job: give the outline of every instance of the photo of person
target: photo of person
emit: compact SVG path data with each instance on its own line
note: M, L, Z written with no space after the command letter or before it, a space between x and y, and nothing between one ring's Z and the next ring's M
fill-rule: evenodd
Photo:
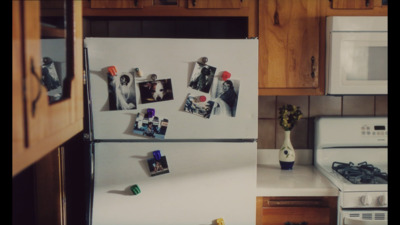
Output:
M239 87L239 81L237 80L227 80L225 81L218 81L218 85L217 85L215 93L213 93L214 108L213 109L213 115L224 115L232 117L236 117L236 111L238 99Z
M152 118L148 118L147 114L143 113L138 113L136 119L134 126L133 133L139 135L152 138L160 139L164 139L167 131L168 123L168 119L164 118L161 118L157 116L153 116Z
M147 161L150 173L151 176L155 176L167 173L169 173L168 162L167 164L166 156L161 156L161 160L157 160L153 158L148 159Z
M49 102L51 103L60 100L62 96L62 79L61 62L56 62L52 60L52 59L48 57L44 57L42 60L43 64L42 65L42 82L46 88L48 92L47 93L49 97Z
M184 111L192 114L197 115L201 117L209 119L211 114L214 103L213 101L200 102L198 99L198 97L195 97L189 94L186 100L184 107Z
M161 80L143 82L139 83L140 94L141 96L141 103L147 103L163 101L169 100L173 100L173 96L172 85L171 79L165 79Z
M207 93L209 93L210 88L212 84L214 76L216 71L216 67L213 67L208 65L204 65L197 62L196 62L190 81L189 86L194 89L197 90Z
M108 80L109 102L109 110L129 110L136 109L136 96L135 91L134 78L131 73L127 73L117 74L114 76L108 73L107 76Z

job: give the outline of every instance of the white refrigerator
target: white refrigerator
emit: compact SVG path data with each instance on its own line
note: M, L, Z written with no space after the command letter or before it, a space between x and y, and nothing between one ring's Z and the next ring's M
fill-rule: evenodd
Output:
M91 203L89 207L89 223L93 225L130 225L134 224L209 225L215 224L222 219L228 225L254 225L256 213L256 193L258 94L258 39L179 39L149 38L86 38L84 42L87 73L87 94L89 126L89 133L91 144Z

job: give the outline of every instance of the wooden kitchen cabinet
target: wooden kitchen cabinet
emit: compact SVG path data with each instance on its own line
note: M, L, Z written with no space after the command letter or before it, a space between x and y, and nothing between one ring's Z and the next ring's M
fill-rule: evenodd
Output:
M256 225L273 225L296 224L321 225L336 225L337 205L337 197L257 197L256 218Z
M243 0L222 0L224 1L218 0L188 0L188 8L195 9L215 9L219 8L230 9L241 8Z
M278 1L259 1L259 95L316 95L323 94L322 82L318 82L324 77L319 73L320 55L320 1L318 0L282 0Z
M13 126L12 169L13 176L37 161L75 135L83 129L83 90L82 25L82 1L67 1L63 2L57 1L44 1L43 5L38 1L16 1L12 1L13 17L12 24L13 28L12 57L13 68L12 75ZM53 62L56 71L58 90L62 90L61 94L57 93L57 98L52 93L53 89L49 89L49 85L45 86L50 68L46 66L48 62ZM48 57L54 59L49 61L43 58ZM55 58L62 56L64 61Z
M374 7L374 0L331 0L332 4L332 9L373 9Z

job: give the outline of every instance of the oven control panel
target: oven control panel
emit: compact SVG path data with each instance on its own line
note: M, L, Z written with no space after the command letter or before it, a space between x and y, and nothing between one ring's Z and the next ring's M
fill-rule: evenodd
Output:
M375 125L367 124L362 126L361 127L361 135L364 136L372 136L377 137L381 136L383 137L388 135L387 125Z
M342 194L341 202L341 206L344 208L387 208L388 206L388 201L387 192L346 192Z

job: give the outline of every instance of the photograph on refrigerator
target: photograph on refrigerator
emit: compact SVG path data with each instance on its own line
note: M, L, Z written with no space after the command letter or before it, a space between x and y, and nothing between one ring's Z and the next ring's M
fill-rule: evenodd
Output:
M143 113L138 113L136 119L134 126L133 133L139 135L141 135L147 137L159 139L164 139L167 131L168 121L168 119L156 116L149 118L147 114Z
M205 99L205 96L201 96L199 97L189 94L186 99L184 107L184 111L201 117L209 119L211 114L214 103L213 101L206 101L201 99L201 97L204 97Z
M238 101L238 96L240 83L239 80L228 80L224 81L222 80L218 80L217 85L213 88L212 97L213 102L214 100L214 105L212 113L214 115L219 115L223 116L234 117L236 116L236 112Z
M155 176L167 173L169 173L169 170L167 161L166 156L161 156L160 160L156 160L155 158L151 158L147 160L148 165L150 173L151 176Z
M202 92L209 93L213 80L216 71L216 67L211 66L202 64L198 62L196 62L195 66L192 73L190 81L189 86L194 89Z
M143 104L148 103L165 101L169 100L173 100L173 95L172 84L171 79L163 79L159 80L142 82L138 84L139 86L141 103Z
M131 73L124 73L112 75L108 73L107 76L108 82L109 104L109 110L132 110L137 108L134 77Z

